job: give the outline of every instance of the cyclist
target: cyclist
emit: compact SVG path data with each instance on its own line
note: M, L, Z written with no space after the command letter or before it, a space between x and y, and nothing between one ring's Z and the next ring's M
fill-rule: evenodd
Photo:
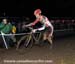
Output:
M27 25L24 25L24 27L27 26L25 27L37 25L35 24L39 22L42 24L42 27L35 29L32 30L33 34L34 33L37 31L44 31L44 33L43 37L44 35L43 40L47 40L51 43L49 44L52 44L52 40L53 32L53 26L46 16L45 16L41 14L43 12L39 9L36 9L34 12L34 16L35 14L36 20L35 21Z

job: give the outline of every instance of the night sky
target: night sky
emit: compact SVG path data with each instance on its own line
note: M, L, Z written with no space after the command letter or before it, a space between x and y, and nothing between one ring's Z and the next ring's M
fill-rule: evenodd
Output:
M75 16L75 4L74 0L0 0L0 16L3 16L4 11L6 14L6 16L26 16L30 17L33 16L33 11L38 8L40 8L42 10L43 14L48 16L49 17L58 17L71 16L69 17Z

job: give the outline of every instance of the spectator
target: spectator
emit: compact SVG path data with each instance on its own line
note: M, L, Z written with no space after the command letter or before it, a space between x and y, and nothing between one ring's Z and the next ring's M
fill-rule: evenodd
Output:
M13 26L12 25L7 19L3 19L1 23L0 24L0 32L3 32L5 34L10 34L12 32L12 28ZM9 46L13 43L11 42L10 41L11 37L9 36L4 36L8 47L11 47Z

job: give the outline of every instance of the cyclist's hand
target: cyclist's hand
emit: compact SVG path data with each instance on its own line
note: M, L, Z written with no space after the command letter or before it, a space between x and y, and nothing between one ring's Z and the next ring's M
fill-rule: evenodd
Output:
M34 33L38 30L36 29L34 29L33 28L32 33Z
M29 26L27 25L23 25L22 28L24 29Z

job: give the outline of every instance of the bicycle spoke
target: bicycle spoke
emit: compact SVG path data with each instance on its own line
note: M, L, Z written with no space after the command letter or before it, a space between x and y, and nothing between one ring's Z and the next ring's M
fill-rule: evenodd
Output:
M22 37L17 43L17 48L18 50L19 46L21 43L26 37L27 36L22 36Z
M26 48L29 44L31 39L31 35L29 35L28 38L26 45Z

